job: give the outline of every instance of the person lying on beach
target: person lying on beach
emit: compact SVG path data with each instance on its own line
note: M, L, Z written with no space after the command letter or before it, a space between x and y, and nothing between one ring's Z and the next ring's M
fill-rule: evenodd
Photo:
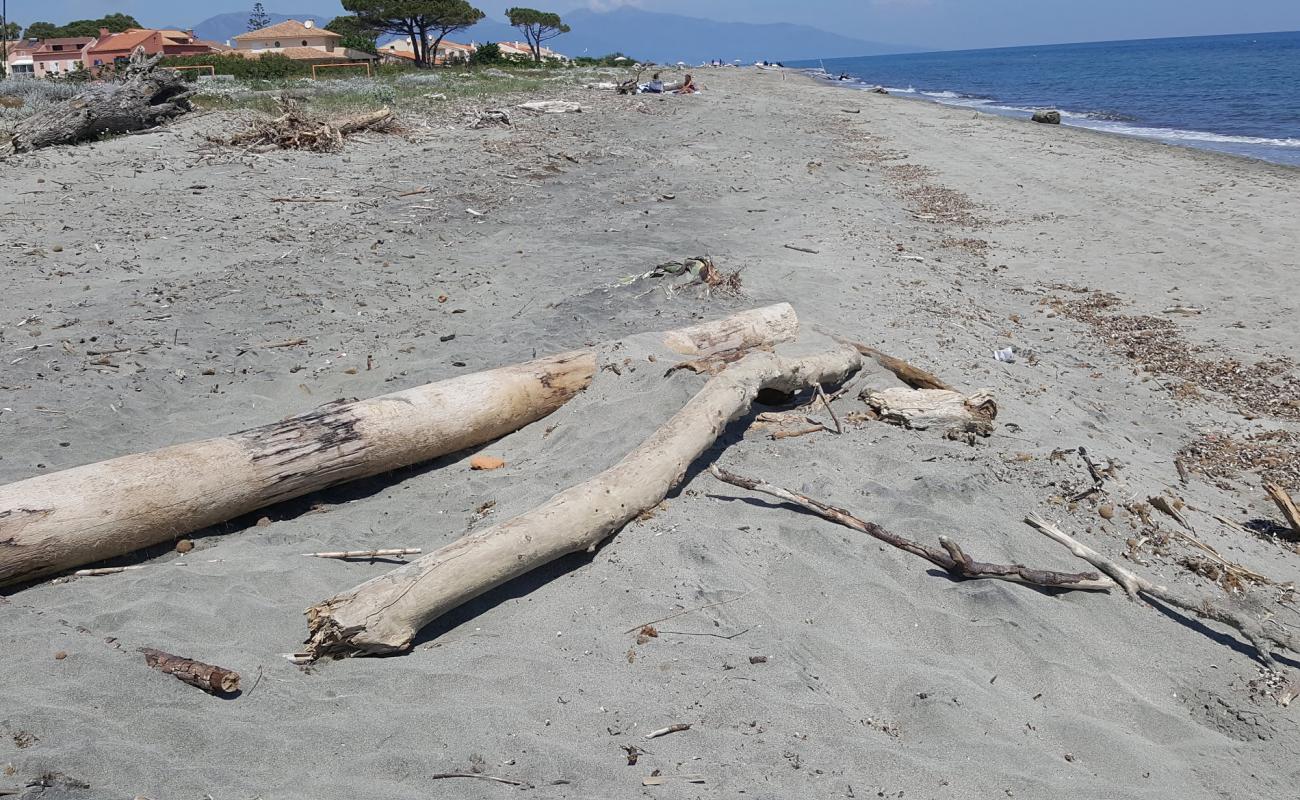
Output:
M693 94L699 91L698 87L694 83L692 75L687 73L681 85L674 88L671 91L676 94Z

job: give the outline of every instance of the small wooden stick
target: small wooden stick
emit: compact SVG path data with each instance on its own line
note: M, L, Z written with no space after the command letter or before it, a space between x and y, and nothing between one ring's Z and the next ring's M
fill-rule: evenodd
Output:
M818 424L789 431L778 431L771 434L770 439L777 440L799 437L810 434L827 430L825 426Z
M301 555L307 557L312 557L328 559L373 559L385 557L393 557L422 554L422 550L418 548L400 548L396 549L380 549L365 551L348 551L326 552L306 553Z
M182 681L213 694L227 694L239 691L240 675L236 672L212 665L171 654L151 648L140 648L148 666L173 676Z
M879 540L931 562L954 577L964 579L996 579L1048 588L1090 590L1108 590L1115 585L1112 581L1094 572L1080 573L1066 573L1029 568L1019 564L1005 565L976 562L965 554L957 543L947 537L940 537L941 550L896 535L873 523L861 520L845 510L830 506L808 497L767 483L733 474L715 466L710 467L710 473L723 482L769 495L801 507L824 519L867 534Z
M134 565L130 566L110 567L77 570L72 575L78 577L83 577L102 576L121 573L127 571L140 570L145 568L144 565Z
M1067 548L1075 555L1115 579L1132 598L1146 597L1206 619L1214 620L1237 630L1254 646L1261 660L1270 668L1280 672L1283 668L1272 656L1273 645L1300 654L1300 641L1277 625L1267 626L1256 620L1215 604L1211 598L1189 598L1178 595L1163 586L1156 585L1067 535L1056 526L1036 515L1028 515L1025 522Z
M462 778L483 780L515 786L527 786L524 782L487 775L468 773L439 773L429 776L430 780L435 780L455 778Z
M660 729L651 732L642 738L649 740L673 733L690 730L692 724L679 723Z
M1278 484L1265 481L1264 488L1276 504L1296 535L1300 535L1300 511L1286 490Z
M832 419L834 423L837 435L843 434L842 426L831 405L831 401L826 394L821 384L817 383L815 387L816 394L821 400Z

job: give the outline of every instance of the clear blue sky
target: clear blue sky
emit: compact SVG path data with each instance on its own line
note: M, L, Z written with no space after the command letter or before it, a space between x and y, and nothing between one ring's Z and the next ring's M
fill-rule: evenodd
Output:
M1026 44L1300 29L1300 0L798 0L533 0L528 4L558 11L589 5L596 7L629 4L642 8L722 20L768 22L797 22L864 39L936 48L973 48ZM61 23L76 18L94 18L115 10L131 13L146 25L176 24L191 25L220 12L248 10L253 3L243 0L8 0L9 19L24 24L39 20ZM340 0L263 0L268 12L328 16L341 12ZM483 0L476 5L498 18L506 6L524 4L525 0Z

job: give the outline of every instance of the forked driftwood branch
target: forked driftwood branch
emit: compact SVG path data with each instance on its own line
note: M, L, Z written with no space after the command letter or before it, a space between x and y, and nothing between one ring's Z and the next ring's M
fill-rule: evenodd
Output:
M309 412L224 437L182 444L43 475L0 487L0 586L36 579L69 568L123 555L309 492L412 465L496 439L553 413L588 385L597 371L598 349L591 348L464 376L364 400L332 403ZM698 358L749 347L767 347L796 338L799 323L792 306L778 304L675 330L634 337L668 354Z
M688 403L644 442L614 466L588 480L559 493L540 506L506 522L466 537L399 568L307 609L309 633L306 650L314 657L395 653L407 650L419 630L446 612L503 583L568 554L596 549L597 545L648 508L654 507L682 480L689 465L712 445L730 421L748 412L761 390L797 391L821 382L838 383L861 368L861 356L845 347L797 359L756 351L712 378Z
M1104 556L1065 533L1057 526L1037 515L1028 515L1025 522L1067 548L1077 557L1091 564L1112 578L1134 599L1141 597L1159 602L1202 618L1219 622L1240 632L1252 645L1267 666L1278 671L1284 669L1271 654L1275 647L1295 653L1300 653L1300 639L1288 633L1279 625L1261 621L1226 607L1207 597L1193 598L1180 595L1163 586L1157 585Z
M894 534L874 523L863 520L843 509L831 506L809 497L762 481L737 475L712 465L709 472L721 481L745 489L769 495L803 508L824 519L869 535L894 547L922 558L943 569L957 579L995 579L1053 589L1088 590L1108 590L1115 585L1113 581L1095 572L1068 573L1032 568L1017 564L1005 565L975 561L967 555L958 543L946 536L939 537L941 548L925 545Z

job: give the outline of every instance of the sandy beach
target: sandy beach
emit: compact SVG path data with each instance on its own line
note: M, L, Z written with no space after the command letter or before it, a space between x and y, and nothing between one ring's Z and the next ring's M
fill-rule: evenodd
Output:
M725 69L698 72L705 93L681 98L558 87L583 113L512 116L514 126L472 129L458 112L407 119L404 135L363 134L333 154L214 147L251 112L201 112L154 133L16 156L0 164L0 248L5 266L0 324L0 484L140 451L247 429L341 398L360 398L777 302L792 303L808 336L837 333L929 370L964 391L990 389L1000 409L992 436L969 443L861 418L860 388L899 385L890 373L871 370L834 404L845 430L774 440L771 427L732 425L709 461L808 494L922 541L955 536L977 558L1075 571L1087 566L1021 521L1034 512L1143 575L1295 628L1300 555L1260 477L1300 493L1300 378L1295 370L1300 169L823 85L795 72ZM310 551L439 546L522 512L616 462L697 393L708 377L640 362L599 371L591 387L553 415L480 449L508 462L499 471L470 471L469 452L297 499L194 535L188 554L164 545L114 562L143 569L0 590L0 787L42 798L177 798L540 797L1277 798L1295 795L1300 709L1281 707L1251 644L1225 627L1108 593L1052 593L996 581L956 581L910 555L693 470L664 504L590 555L572 556L482 596L423 631L409 655L294 664L281 656L302 647L306 608L394 566L303 558ZM220 700L145 667L136 647L157 647L240 671L243 694ZM741 278L741 292L672 290L675 278L643 276L665 262L703 255ZM1079 447L1116 479L1076 501L1093 484ZM1178 500L1187 527L1147 503L1161 494ZM42 791L22 787L50 772L77 780ZM445 772L497 776L523 785L431 777ZM677 723L691 729L647 741L645 734ZM653 638L626 632L664 617Z

